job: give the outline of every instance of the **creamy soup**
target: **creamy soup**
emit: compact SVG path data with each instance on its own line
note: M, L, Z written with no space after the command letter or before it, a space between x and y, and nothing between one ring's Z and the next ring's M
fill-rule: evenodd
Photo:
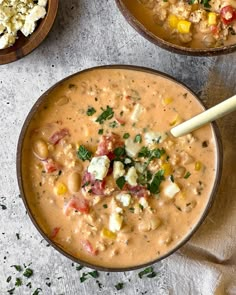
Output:
M184 87L168 78L150 73L123 69L106 69L102 68L83 72L68 79L52 90L46 100L33 117L26 132L22 152L22 168L24 192L34 217L44 233L65 251L77 258L99 266L117 268L144 264L166 254L179 244L194 227L206 208L216 175L216 141L212 127L208 125L193 133L179 138L174 138L168 133L171 127L201 112L203 108L193 95Z
M169 0L165 1L161 0L124 0L123 2L136 18L148 29L153 33L166 41L182 46L194 48L208 48L221 47L227 45L236 43L236 0L206 0L202 1L198 0Z

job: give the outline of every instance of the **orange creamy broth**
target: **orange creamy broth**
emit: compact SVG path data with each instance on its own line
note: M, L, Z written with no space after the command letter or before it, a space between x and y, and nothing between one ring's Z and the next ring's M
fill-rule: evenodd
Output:
M162 256L174 248L191 230L199 220L206 206L215 176L216 152L212 128L208 125L189 135L176 139L169 136L161 142L148 144L145 136L151 132L159 132L163 138L172 125L201 112L203 108L185 88L166 78L136 71L119 69L98 69L77 75L64 82L49 94L46 102L34 116L27 131L23 145L22 168L25 195L34 216L43 231L68 253L87 262L106 267L126 267L142 264ZM153 176L159 171L163 171L165 180L161 181L159 194L151 194L145 185L139 186L138 190L134 192L128 178L124 178L128 187L118 188L112 172L103 179L107 182L104 189L105 197L96 192L91 193L91 187L85 183L82 189L81 182L91 161L81 161L76 154L78 147L82 145L92 152L93 158L102 137L112 132L119 136L123 146L126 141L123 137L128 132L132 143L136 135L141 135L142 143L134 143L140 149L145 146L149 150L164 149L164 154L150 162L148 169ZM40 160L35 146L39 141L44 142L47 148L47 161L56 164L55 172L45 172L45 161ZM73 198L86 201L86 208L80 212L70 207L65 214L65 208ZM108 105L114 112L113 117L101 124L95 121ZM69 133L55 144L50 143L53 134L63 129L68 129ZM69 181L71 173L76 173L79 189L76 193L71 191ZM122 217L122 223L117 231L111 225L111 217L113 213ZM127 206L116 198L121 192L131 195L131 200ZM174 182L181 190L171 197L166 195L166 191ZM143 108L141 114L133 121L133 112L138 103ZM131 159L143 165L147 159L136 156ZM85 113L92 106L96 111L91 117ZM58 185L65 185L60 188L62 193L58 194ZM110 126L114 121L118 124L114 128ZM130 167L125 167L125 177ZM100 129L104 129L102 135L98 134ZM110 161L110 171L114 165ZM144 174L140 172L139 177Z
M235 1L227 0L212 0L208 3L212 6L209 10L200 4L188 5L187 1L173 0L166 1L152 0L124 0L123 2L128 9L142 25L152 33L164 40L177 45L186 47L199 49L219 47L235 44L236 42L236 6ZM234 16L232 21L224 25L221 19L221 10L223 7L227 7L226 12L234 11ZM177 25L178 20L185 20L191 23L191 26L188 33L187 32L183 33L178 32ZM212 11L216 14L215 22L214 25L208 23L208 12ZM192 10L188 13L186 7L191 7L192 5ZM173 5L171 10L169 5ZM198 17L201 13L202 17ZM169 21L170 16L172 19ZM184 8L183 5L187 6Z

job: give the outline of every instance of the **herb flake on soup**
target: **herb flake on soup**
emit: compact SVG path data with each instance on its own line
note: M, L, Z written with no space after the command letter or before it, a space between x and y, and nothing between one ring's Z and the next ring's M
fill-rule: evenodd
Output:
M66 252L84 261L105 267L127 267L146 263L166 254L182 241L199 220L207 204L215 177L216 158L215 139L210 125L180 138L173 138L169 133L170 128L203 111L202 106L187 89L167 78L153 74L121 69L95 69L74 76L63 82L48 94L47 100L34 115L27 130L23 146L22 165L23 181L25 194L35 219L45 233Z

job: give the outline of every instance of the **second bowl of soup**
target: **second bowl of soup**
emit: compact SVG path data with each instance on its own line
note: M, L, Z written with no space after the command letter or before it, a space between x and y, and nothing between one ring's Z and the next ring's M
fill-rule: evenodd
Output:
M83 71L69 77L58 83L44 94L36 103L26 119L19 141L17 166L19 186L27 209L34 223L43 236L58 250L75 261L97 269L116 271L141 267L162 259L175 251L189 239L203 221L214 199L221 171L221 156L218 133L214 125L210 124L186 136L175 138L169 134L169 129L203 111L204 107L192 92L182 84L163 74L150 69L128 66L106 66Z

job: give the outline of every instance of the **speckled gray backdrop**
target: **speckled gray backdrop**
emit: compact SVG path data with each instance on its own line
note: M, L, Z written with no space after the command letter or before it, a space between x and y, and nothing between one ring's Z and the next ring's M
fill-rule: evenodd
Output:
M200 58L180 56L158 48L147 41L129 26L119 12L113 0L61 0L57 19L51 33L41 46L28 56L12 64L0 66L0 97L1 101L0 122L0 189L0 208L0 294L8 294L7 290L13 288L17 277L22 277L22 273L18 273L12 266L32 263L30 267L34 270L34 275L29 279L23 278L23 286L16 288L15 294L32 294L37 287L42 288L41 294L105 294L126 294L130 295L141 294L175 294L173 287L167 280L165 262L154 265L154 269L159 274L154 279L138 279L137 271L126 273L100 273L98 280L104 285L100 291L96 280L92 278L81 284L79 279L83 271L88 269L77 271L70 261L49 247L36 230L26 214L22 201L19 197L19 193L16 177L15 158L17 142L21 127L26 116L33 104L41 94L57 81L79 70L98 65L111 64L132 64L150 67L167 73L177 78L188 85L206 101L209 106L236 92L235 73L236 53L226 56L210 58ZM113 286L119 282L124 282L124 288L118 292ZM26 286L27 282L32 282L32 289ZM5 280L12 275L12 279L8 284ZM19 240L15 234L19 232ZM234 119L233 114L228 120Z

